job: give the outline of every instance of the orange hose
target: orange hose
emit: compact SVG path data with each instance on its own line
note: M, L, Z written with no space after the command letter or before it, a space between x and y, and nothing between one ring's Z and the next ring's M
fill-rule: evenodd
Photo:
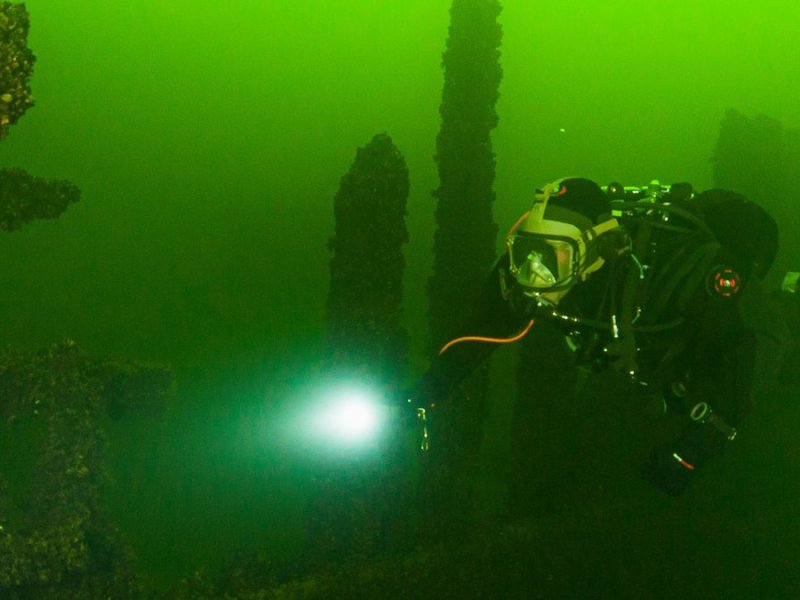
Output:
M532 319L521 332L510 338L496 338L477 336L467 336L454 339L445 344L439 351L439 355L443 354L451 347L459 343L470 341L501 344L512 343L522 339L529 331L535 322ZM506 239L510 238L521 224L529 215L531 211L526 211L511 228L506 235Z
M440 355L447 351L449 348L458 343L470 341L491 343L504 344L516 342L524 337L529 331L534 324L534 320L530 320L526 327L519 333L512 337L508 338L496 338L477 336L467 336L454 339L443 346L439 352Z
M506 239L512 236L515 231L528 216L530 213L530 211L526 211L517 221L511 228L506 235Z

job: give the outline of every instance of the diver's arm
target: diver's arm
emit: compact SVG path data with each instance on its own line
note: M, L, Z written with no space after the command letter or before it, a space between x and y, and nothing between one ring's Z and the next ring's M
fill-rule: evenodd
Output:
M433 358L428 369L409 394L412 404L417 407L429 407L445 400L460 383L492 354L498 344L479 341L464 341L453 344ZM452 336L452 340L468 337L482 337L502 339L512 337L525 327L527 318L513 310L502 294L500 282L502 270L508 263L508 258L504 255L497 263L487 278L474 305L469 311L469 316Z
M685 397L686 423L680 436L671 442L660 444L653 449L643 470L646 479L670 495L680 495L692 478L706 463L722 454L725 448L737 435L737 429L751 408L757 339L753 331L744 324L739 311L738 298L716 298L704 291L705 297L698 297L696 317L692 325L697 333L690 363L692 368L686 383Z

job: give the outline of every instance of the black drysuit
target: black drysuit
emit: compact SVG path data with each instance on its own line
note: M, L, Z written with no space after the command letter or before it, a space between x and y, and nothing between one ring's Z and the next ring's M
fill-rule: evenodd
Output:
M530 320L551 320L573 342L575 360L594 369L616 368L652 389L662 389L668 406L685 416L686 425L680 438L654 448L643 469L643 476L669 494L680 494L696 468L721 451L750 406L758 334L741 318L740 299L747 294L756 305L760 291L752 263L720 244L712 230L673 218L669 223L652 217L635 216L621 219L633 242L633 256L620 256L574 287L555 309L540 306L506 275L508 256L501 258L488 278L468 319L452 337L469 336L508 338L522 330ZM412 393L412 401L427 408L445 400L455 387L494 351L496 344L469 341L455 344L435 359ZM714 414L713 422L702 418L702 403ZM505 294L500 290L502 277L510 284ZM684 209L695 215L697 210L687 205ZM689 417L694 408L697 421ZM529 335L536 336L536 325Z

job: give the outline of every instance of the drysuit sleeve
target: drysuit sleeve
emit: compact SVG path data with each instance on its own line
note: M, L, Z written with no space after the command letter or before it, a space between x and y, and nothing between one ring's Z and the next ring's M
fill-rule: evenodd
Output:
M752 406L752 396L758 340L756 332L742 319L739 294L745 289L730 296L718 293L712 280L705 284L698 294L689 326L694 333L694 342L691 346L689 360L690 368L686 384L686 423L680 436L671 442L660 444L652 451L643 469L644 477L670 495L680 495L701 466L722 453ZM708 276L714 278L713 270Z
M498 344L482 342L467 341L453 345L443 353L436 355L419 381L408 394L413 405L417 407L429 407L445 400L462 381L489 357L496 348ZM500 283L503 267L508 264L508 259L505 255L497 263L485 281L475 303L467 312L468 316L458 329L451 334L450 339L472 336L496 338L505 338L513 336L521 330L527 322L523 312L514 309L503 296Z

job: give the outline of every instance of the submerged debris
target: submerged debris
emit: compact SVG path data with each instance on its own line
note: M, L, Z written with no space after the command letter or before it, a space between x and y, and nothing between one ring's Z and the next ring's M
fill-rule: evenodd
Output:
M0 169L0 230L11 232L20 228L29 221L40 219L53 219L60 216L70 204L77 202L80 198L80 189L67 180L51 180L31 175L21 169Z
M405 366L408 337L402 325L401 303L405 260L402 248L409 238L405 221L409 182L408 169L404 158L388 134L377 134L366 146L359 148L349 171L343 177L334 201L335 233L327 244L333 255L330 265L330 286L326 303L326 320L332 357L338 368L377 370L384 381L395 384L400 380Z
M27 46L27 40L30 22L30 18L24 4L17 4L9 2L0 2L0 140L7 137L10 126L16 123L26 110L34 105L29 84L32 75L35 56Z
M9 478L0 473L0 598L65 598L135 597L136 582L131 555L115 527L103 512L100 501L101 490L107 479L104 452L104 423L108 414L154 404L151 395L162 402L171 383L164 368L152 369L138 365L95 361L81 353L74 342L68 340L34 352L26 352L8 348L0 352L0 416L5 424L4 435L21 426L23 431L35 430L32 457L20 453L13 459L31 471L26 485L13 489Z

